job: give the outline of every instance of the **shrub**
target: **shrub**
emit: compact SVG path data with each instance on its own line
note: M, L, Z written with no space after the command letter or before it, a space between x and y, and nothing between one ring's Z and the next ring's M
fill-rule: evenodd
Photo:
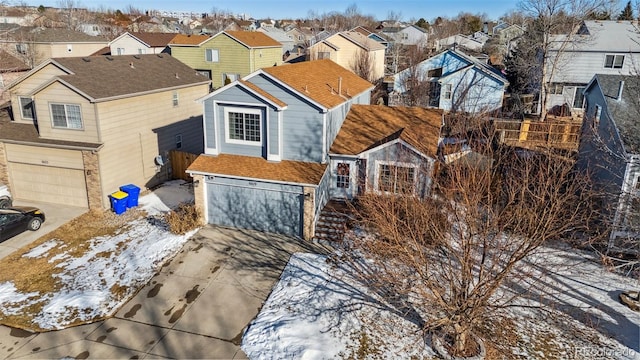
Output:
M169 229L172 233L181 235L200 227L200 212L194 203L182 203L175 209L165 214L164 219L168 225Z

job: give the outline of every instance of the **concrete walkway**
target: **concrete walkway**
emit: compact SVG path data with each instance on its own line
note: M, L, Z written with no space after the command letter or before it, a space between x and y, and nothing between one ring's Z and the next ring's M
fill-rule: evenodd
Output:
M326 250L313 244L277 235L212 227L206 227L187 242L179 254L162 268L160 272L111 318L95 323L58 331L36 334L0 326L0 358L56 358L69 357L79 359L93 358L132 359L161 358L238 359L246 358L240 347L243 331L257 314L293 252L322 252Z

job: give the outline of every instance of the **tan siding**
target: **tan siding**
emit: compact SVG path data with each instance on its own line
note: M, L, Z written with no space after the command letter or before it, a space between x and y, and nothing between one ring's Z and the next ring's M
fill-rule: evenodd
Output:
M179 90L179 107L173 107L172 100L172 91L97 104L100 116L101 134L105 145L99 153L100 159L100 167L103 189L103 199L122 185L132 183L144 189L156 174L155 156L159 155L157 134L153 130L173 123L202 115L202 105L194 100L208 94L208 85L202 85L197 87L188 88Z
M23 120L21 117L20 105L19 104L18 97L30 94L34 90L51 79L56 76L65 74L62 70L52 65L48 65L28 77L12 88L10 90L12 106L12 110L15 117L16 121L20 122L24 121L32 123L32 120Z
M42 165L65 168L80 169L84 169L81 151L39 147L13 144L6 144L7 160L10 162L16 162L28 164Z
M40 136L44 138L82 142L92 142L96 143L100 142L98 134L94 105L85 98L72 91L68 88L58 83L54 83L38 93L35 99ZM82 113L83 130L54 128L50 108L51 103L80 105Z
M108 42L106 41L104 42L76 43L56 43L51 45L51 50L50 57L54 58L63 57L77 57L88 56L105 47L108 46ZM68 51L69 44L71 47L71 51Z
M110 44L111 55L118 55L117 48L124 48L124 53L119 55L134 55L139 53L137 49L145 49L145 53L149 53L149 54L153 53L149 48L139 41L129 35L128 35Z

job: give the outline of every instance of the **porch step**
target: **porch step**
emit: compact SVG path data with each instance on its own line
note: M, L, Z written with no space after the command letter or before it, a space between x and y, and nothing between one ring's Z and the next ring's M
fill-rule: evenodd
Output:
M343 241L344 235L349 226L350 217L348 207L343 204L334 201L327 204L320 214L316 224L315 233L313 240L315 242L327 244L328 243L338 243Z

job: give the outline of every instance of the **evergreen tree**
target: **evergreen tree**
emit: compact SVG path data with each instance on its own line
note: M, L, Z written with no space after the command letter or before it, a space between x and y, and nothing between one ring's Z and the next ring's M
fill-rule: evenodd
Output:
M617 19L618 20L633 20L634 18L633 11L631 3L631 1L628 1L625 7L620 14Z

